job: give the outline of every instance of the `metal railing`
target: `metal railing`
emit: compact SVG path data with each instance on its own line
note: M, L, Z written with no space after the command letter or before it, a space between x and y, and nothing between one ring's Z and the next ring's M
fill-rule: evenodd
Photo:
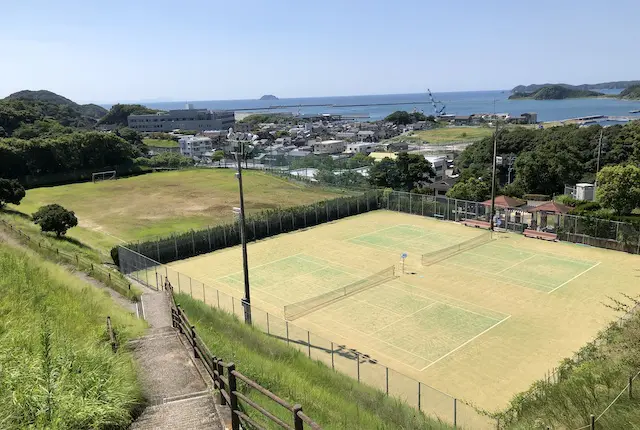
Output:
M165 286L170 302L173 327L178 329L180 333L185 335L195 358L199 360L213 381L214 389L220 390L220 404L230 406L231 412L232 430L239 430L243 426L249 425L253 428L260 429L265 428L254 419L250 417L246 411L247 406L258 412L269 421L287 430L302 430L305 423L314 430L322 430L321 426L304 414L302 406L298 404L292 405L274 394L238 371L233 362L227 363L213 355L197 333L195 328L182 310L179 304L176 304L173 295L173 289L170 282L166 282ZM247 387L261 394L290 413L292 417L292 424L286 422L264 408L244 394L238 387L239 383L243 383Z

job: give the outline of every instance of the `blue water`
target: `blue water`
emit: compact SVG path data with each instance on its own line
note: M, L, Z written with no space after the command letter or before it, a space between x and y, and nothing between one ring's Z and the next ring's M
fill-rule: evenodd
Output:
M453 92L434 93L434 98L446 105L446 113L460 115L479 113L494 113L494 99L496 113L521 114L527 112L537 112L539 121L553 121L585 116L596 115L629 116L629 110L640 110L640 101L624 101L615 99L599 98L573 99L547 101L527 100L508 100L510 90L500 91ZM291 105L320 104L328 105L343 104L401 103L400 105L386 106L366 106L344 107L318 106L312 107L293 107L270 110L274 112L288 112L306 114L352 114L369 115L370 121L383 118L393 111L400 110L412 111L416 109L428 115L434 113L427 94L396 94L394 95L378 95L280 99L276 100L251 100L189 101L197 108L220 109L232 110L254 108L268 111L272 105ZM185 102L155 102L145 104L150 107L165 110L184 108ZM605 90L606 93L616 93L621 90ZM415 104L410 102L426 102L429 104Z

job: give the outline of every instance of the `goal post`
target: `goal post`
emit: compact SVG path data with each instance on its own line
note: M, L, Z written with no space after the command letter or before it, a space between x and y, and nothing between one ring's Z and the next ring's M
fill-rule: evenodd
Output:
M114 170L109 170L111 171L96 172L92 173L92 182L97 182L107 180L115 180L116 178L116 171Z

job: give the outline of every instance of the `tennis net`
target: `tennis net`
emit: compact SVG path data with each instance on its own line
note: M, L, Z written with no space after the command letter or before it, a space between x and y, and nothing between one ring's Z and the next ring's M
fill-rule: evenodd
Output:
M432 265L460 253L477 247L492 241L492 232L490 231L477 237L443 249L426 253L422 255L422 265L427 266Z
M342 299L354 294L381 284L396 278L394 265L373 275L338 289L304 300L284 306L284 313L285 319L291 321L308 314Z

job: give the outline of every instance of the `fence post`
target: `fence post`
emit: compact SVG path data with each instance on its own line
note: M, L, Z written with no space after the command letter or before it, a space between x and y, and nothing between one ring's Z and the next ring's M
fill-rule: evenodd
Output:
M318 223L318 211L317 204L318 206L317 202L314 202L315 218L315 222L317 226Z
M215 363L216 369L218 373L219 387L220 392L225 391L225 385L224 381L222 377L224 376L224 367L222 363L222 360L216 358ZM225 404L226 406L226 398L221 393L221 399L220 404L224 406Z
M389 368L385 366L385 390L387 395L389 395Z
M236 378L234 374L235 370L235 365L232 361L228 366L229 393L231 406L231 410L232 430L240 430L240 422L239 417L236 413L239 411L238 406L238 401L236 393L237 388L236 384Z
M310 333L308 330L308 355L310 359L311 357L311 352L310 337Z
M329 210L327 201L325 199L325 204L326 216L326 222L330 221L329 220Z
M418 410L421 411L421 384L418 380Z
M590 430L595 430L595 417L592 413L590 416Z
M335 369L334 360L334 345L332 341L331 342L331 361L332 369L336 370Z
M284 232L283 231L282 222L282 214L280 210L278 210L279 221L280 229L280 233Z
M190 295L193 299L192 284L192 279L193 278L189 277L190 294Z
M208 240L209 250L210 251L212 250L211 239L211 229L209 225L207 228L207 236Z
M111 316L107 316L107 328L110 339L112 350L115 353L117 349L115 338L112 328L110 317Z
M457 400L455 397L453 400L453 422L454 428L457 428Z
M175 253L175 257L177 260L179 256L178 254L177 239L174 235L174 243Z
M360 382L360 356L358 352L356 352L357 368L357 381Z
M199 355L197 351L196 334L195 330L195 326L191 325L193 326L190 327L191 329L192 347L194 355L195 358L199 358Z
M266 318L267 330L267 334L270 335L270 331L269 318L269 313L266 313Z
M628 398L631 399L633 398L632 386L633 384L633 377L631 376L629 377L628 392Z
M195 233L192 229L192 251L194 255L196 254L195 245Z
M176 310L178 318L178 328L181 334L185 334L184 333L182 325L181 316L182 311L181 310L180 304L176 304Z
M224 223L222 226L223 235L223 239L225 247L227 246L226 229Z
M180 278L180 274L178 271L177 275L178 273L178 281L179 293L181 293L181 285Z
M301 418L299 417L298 412L302 412L302 407L300 404L296 404L293 406L294 424L294 430L303 430L304 428L304 424Z
M205 286L203 282L202 284L203 296L203 300L206 305L206 299Z
M287 341L287 345L289 345L289 330L288 321L285 321L286 329L286 335Z
M216 290L217 300L217 307L220 308L220 301L219 294L219 290Z
M257 241L256 231L256 227L255 220L256 219L252 220L253 233L254 241Z

